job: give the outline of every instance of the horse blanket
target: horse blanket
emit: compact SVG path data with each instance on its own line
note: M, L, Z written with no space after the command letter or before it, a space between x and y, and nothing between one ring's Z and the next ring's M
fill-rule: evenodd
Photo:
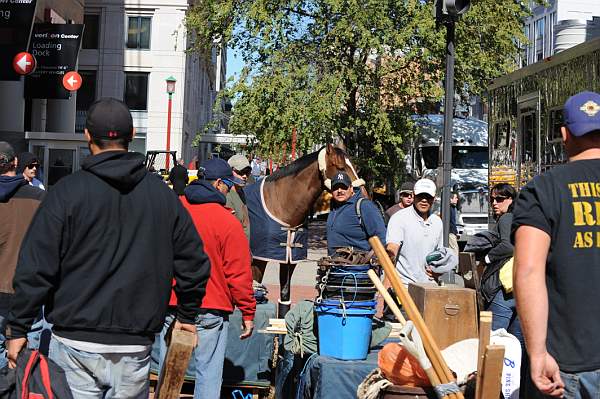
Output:
M265 205L263 190L265 179L261 180L244 188L244 192L249 213L250 223L250 246L253 258L266 261L275 261L281 263L295 263L307 259L308 245L308 235L307 222L299 226L291 226L279 220L271 214Z

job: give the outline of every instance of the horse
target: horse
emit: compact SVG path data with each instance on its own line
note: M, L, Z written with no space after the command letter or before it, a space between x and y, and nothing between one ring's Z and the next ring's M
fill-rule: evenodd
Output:
M349 158L343 150L329 144L318 151L304 156L244 189L250 218L250 244L253 254L253 278L262 283L267 261L279 262L280 299L278 306L278 317L283 318L290 308L291 280L296 264L307 258L308 243L307 220L315 202L324 189L331 189L331 180L337 171L345 171L351 178L355 187L360 187L365 196L364 181L359 178L355 169Z

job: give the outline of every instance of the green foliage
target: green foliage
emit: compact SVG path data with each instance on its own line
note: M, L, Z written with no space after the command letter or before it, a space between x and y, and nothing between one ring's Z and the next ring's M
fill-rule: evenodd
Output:
M426 112L443 97L445 29L436 29L432 14L433 0L198 0L186 19L187 28L194 33L194 49L206 54L217 41L226 43L243 57L247 66L239 78L230 85L225 94L235 101L229 128L232 133L256 135L259 152L279 155L284 142L290 144L292 128L298 128L298 149L305 150L340 137L350 154L356 157L365 177L372 178L397 175L413 130L409 115L418 112ZM520 2L509 0L478 0L457 25L456 87L461 89L463 97L484 92L488 81L515 68L515 59L519 51L517 41L524 41L520 22L529 12Z

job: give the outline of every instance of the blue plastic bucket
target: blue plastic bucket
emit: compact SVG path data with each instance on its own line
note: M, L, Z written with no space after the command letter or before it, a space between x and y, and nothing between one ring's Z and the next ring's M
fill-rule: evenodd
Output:
M343 360L364 360L367 356L371 338L372 326L372 318L376 311L374 308L359 308L349 307L344 310L334 306L321 305L314 307L317 315L319 346L319 355L328 356Z
M345 303L346 307L355 308L367 308L372 309L376 307L377 303L376 301L366 300L360 300L350 301L346 300ZM335 307L340 308L342 304L342 299L323 299L320 305L327 307Z

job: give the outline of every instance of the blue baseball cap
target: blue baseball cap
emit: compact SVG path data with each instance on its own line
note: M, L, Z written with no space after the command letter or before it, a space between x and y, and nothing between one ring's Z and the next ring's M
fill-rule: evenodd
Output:
M563 111L565 124L573 136L582 136L594 130L600 130L600 94L594 92L584 91L570 97L565 103Z
M204 178L207 180L215 180L220 179L224 180L226 184L230 187L233 185L227 183L230 182L240 185L244 185L245 183L243 180L238 178L233 175L232 169L227 162L222 159L218 158L213 158L203 162L200 167L203 171Z

